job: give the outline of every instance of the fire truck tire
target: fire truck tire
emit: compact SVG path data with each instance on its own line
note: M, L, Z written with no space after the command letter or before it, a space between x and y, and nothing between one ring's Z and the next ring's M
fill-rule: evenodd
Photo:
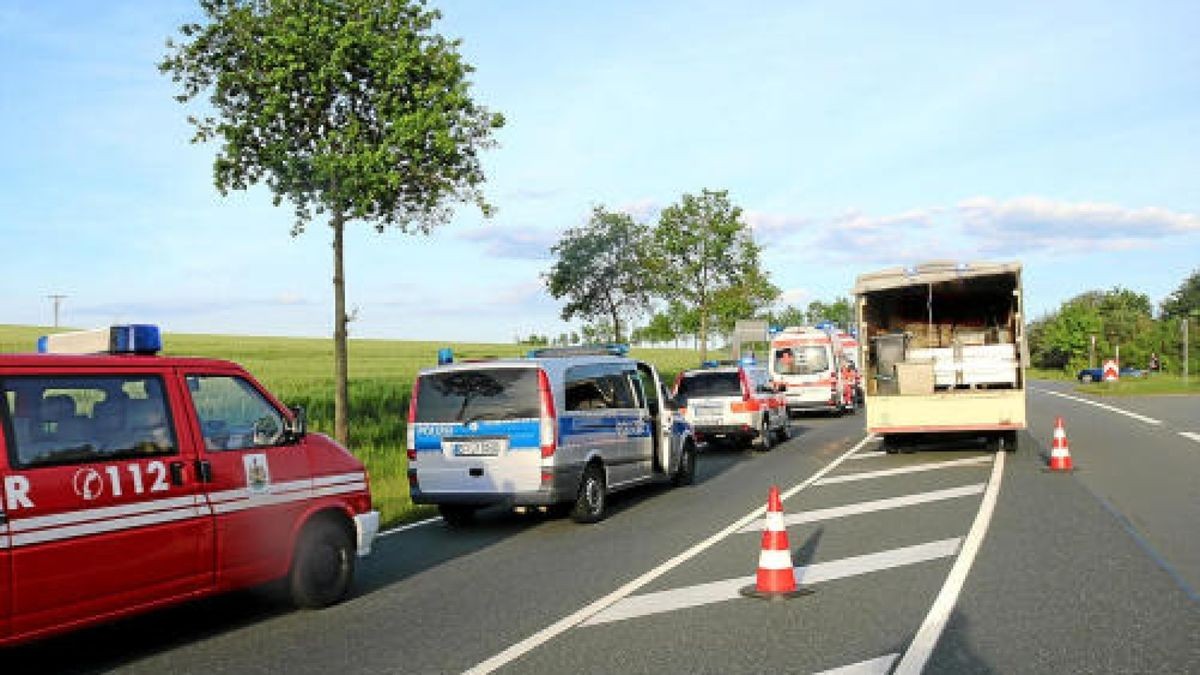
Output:
M585 524L598 522L604 518L607 499L605 476L602 466L596 462L587 466L583 474L575 503L570 515L576 522Z
M347 528L327 518L311 521L303 530L298 541L288 581L288 586L293 603L300 608L313 609L332 605L344 598L348 591L353 577L355 562L355 550L351 535Z
M684 446L681 453L679 466L676 472L672 478L672 483L675 487L690 485L694 483L695 473L695 447L688 441Z

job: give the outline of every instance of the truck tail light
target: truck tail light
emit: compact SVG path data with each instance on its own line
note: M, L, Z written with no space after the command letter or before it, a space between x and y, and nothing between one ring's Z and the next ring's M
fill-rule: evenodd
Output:
M410 395L407 428L407 457L410 462L417 460L417 455L415 447L415 426L417 405L420 383L419 375L415 380Z
M549 379L545 371L539 369L540 438L541 458L549 458L555 454L557 447L557 415Z

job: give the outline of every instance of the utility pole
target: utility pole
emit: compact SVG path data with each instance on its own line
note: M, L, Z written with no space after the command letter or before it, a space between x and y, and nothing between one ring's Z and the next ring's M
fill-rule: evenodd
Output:
M54 321L53 326L58 329L59 326L60 305L62 301L69 296L62 294L51 294L46 296L49 299L53 300L53 307Z

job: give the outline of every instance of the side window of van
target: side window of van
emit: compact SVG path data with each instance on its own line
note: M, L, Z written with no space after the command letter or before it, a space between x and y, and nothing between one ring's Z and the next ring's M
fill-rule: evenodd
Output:
M633 387L630 379L633 375L624 371L606 372L590 367L568 369L565 386L566 411L580 411L638 407Z
M250 384L240 377L209 375L189 375L186 380L200 423L206 450L239 450L278 445L282 440L284 429L283 416Z
M16 466L24 468L173 454L177 452L177 445L161 380L156 376L133 376L11 377L0 380L0 406L9 440L10 458Z

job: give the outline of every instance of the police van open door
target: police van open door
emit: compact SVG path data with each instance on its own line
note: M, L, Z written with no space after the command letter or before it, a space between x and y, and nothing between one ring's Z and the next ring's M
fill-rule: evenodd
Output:
M679 441L672 435L672 415L666 404L669 399L669 395L654 368L643 362L638 362L637 365L647 406L651 417L652 432L650 435L653 440L653 469L655 473L663 474L668 473L678 467L672 466L672 458L679 455L680 449L672 447L673 441Z

